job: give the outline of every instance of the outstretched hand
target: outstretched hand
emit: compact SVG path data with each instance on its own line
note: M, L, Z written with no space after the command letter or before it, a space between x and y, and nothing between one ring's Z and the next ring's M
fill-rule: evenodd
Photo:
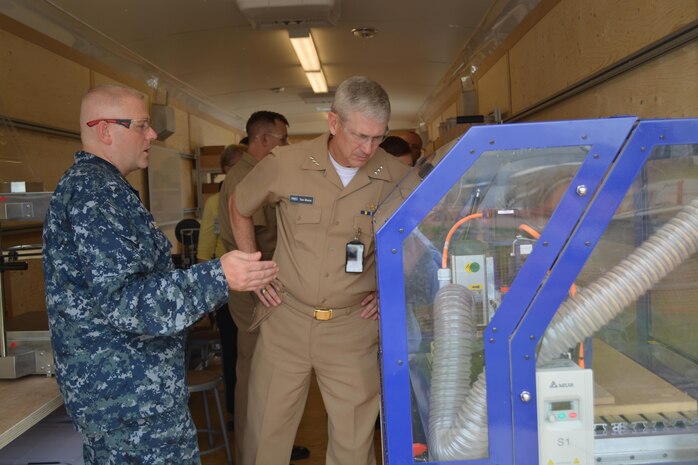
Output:
M263 287L275 278L278 271L278 265L272 261L260 261L261 257L261 252L249 253L242 252L238 250L234 250L223 255L220 260L229 288L236 291L254 291Z

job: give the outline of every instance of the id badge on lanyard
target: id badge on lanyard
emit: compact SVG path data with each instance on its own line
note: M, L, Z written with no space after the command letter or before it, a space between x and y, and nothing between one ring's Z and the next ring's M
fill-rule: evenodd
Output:
M346 244L346 251L345 272L350 273L359 273L363 272L364 262L363 264L364 251L365 245L359 240L361 233L361 229L358 228L354 239Z

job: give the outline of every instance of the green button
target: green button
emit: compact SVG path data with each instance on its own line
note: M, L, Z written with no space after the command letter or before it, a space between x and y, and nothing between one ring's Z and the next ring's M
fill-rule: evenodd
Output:
M476 262L472 262L468 264L468 269L469 271L474 273L479 271L480 269L480 264Z
M566 418L566 414L564 413L558 413L557 416L558 419L562 419Z

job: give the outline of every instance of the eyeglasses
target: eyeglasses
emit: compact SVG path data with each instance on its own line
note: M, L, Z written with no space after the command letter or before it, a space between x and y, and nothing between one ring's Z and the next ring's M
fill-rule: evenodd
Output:
M351 136L354 140L362 145L368 143L372 146L377 146L384 141L387 136L388 131L387 127L384 134L379 136L373 136L362 134L357 133L346 126L344 121L340 119L341 124L344 131Z
M288 135L281 134L272 132L265 133L281 141L282 143L287 144L288 142Z
M104 118L90 121L85 124L89 127L95 127L99 122L103 121L108 123L120 125L128 129L134 129L143 132L147 131L151 126L151 118L129 119Z

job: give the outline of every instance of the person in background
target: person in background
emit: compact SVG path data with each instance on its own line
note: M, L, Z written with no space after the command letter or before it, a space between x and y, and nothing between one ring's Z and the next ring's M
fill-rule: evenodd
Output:
M259 163L238 185L231 200L233 231L239 250L248 252L257 251L253 216L265 204L276 204L278 240L273 259L280 264L279 279L255 292L260 302L255 308L251 327L260 329L251 367L247 422L244 433L244 465L282 464L292 447L292 442L303 413L313 370L316 376L328 416L328 441L325 465L375 465L374 426L379 407L378 313L372 216L381 201L410 169L378 147L388 130L390 105L387 93L379 84L365 77L352 77L340 84L328 116L329 132L315 139L276 149Z
M409 166L413 166L412 153L409 144L402 138L395 136L389 136L379 145L382 149L394 156L400 161Z
M249 172L277 146L288 144L287 119L281 114L269 111L258 111L251 115L246 125L248 147L240 162L227 174L222 186L218 207L221 229L221 238L226 250L235 250L237 246L232 233L229 210L231 195L236 187ZM252 292L231 292L229 302L231 313L238 328L237 351L237 382L235 392L235 415L234 420L236 451L236 464L244 463L242 458L245 447L242 432L246 423L249 375L250 365L257 339L258 331L249 329L257 299ZM257 249L262 252L262 257L272 257L276 244L276 212L273 205L266 205L254 213L254 232ZM302 446L293 446L291 453L291 460L299 460L309 457L309 450Z
M196 433L189 411L184 359L185 330L188 326L226 301L229 289L244 291L258 289L277 275L276 263L259 261L261 255L236 251L187 269L175 269L171 256L171 244L140 200L137 191L124 179L128 174L147 167L150 145L156 138L142 94L120 86L99 86L88 91L81 101L80 118L82 149L75 154L75 162L62 176L52 196L43 230L43 260L47 307L57 380L69 415L82 436L84 460L87 465L124 464L200 464Z
M234 395L236 380L237 339L237 328L229 312L228 304L226 302L216 310L215 315L216 325L219 331L221 348L221 353L225 391L226 409L229 415L234 418ZM206 201L203 211L197 246L197 261L201 262L221 257L226 251L220 236L220 228L218 218L218 203L219 193L214 193ZM245 152L245 147L240 145L228 145L221 154L220 161L221 171L225 174L240 160ZM233 419L228 421L228 428L233 429Z
M197 259L199 262L221 257L226 251L223 243L220 237L220 225L218 219L218 205L219 193L214 193L206 200L203 211L197 247ZM242 159L247 147L241 145L231 144L226 147L222 153L220 159L220 166L223 173L227 175L228 171L238 162ZM222 181L219 186L219 191L222 184Z
M399 136L403 139L409 144L412 155L412 165L417 164L417 160L422 156L422 152L423 142L421 137L414 131L409 131Z

